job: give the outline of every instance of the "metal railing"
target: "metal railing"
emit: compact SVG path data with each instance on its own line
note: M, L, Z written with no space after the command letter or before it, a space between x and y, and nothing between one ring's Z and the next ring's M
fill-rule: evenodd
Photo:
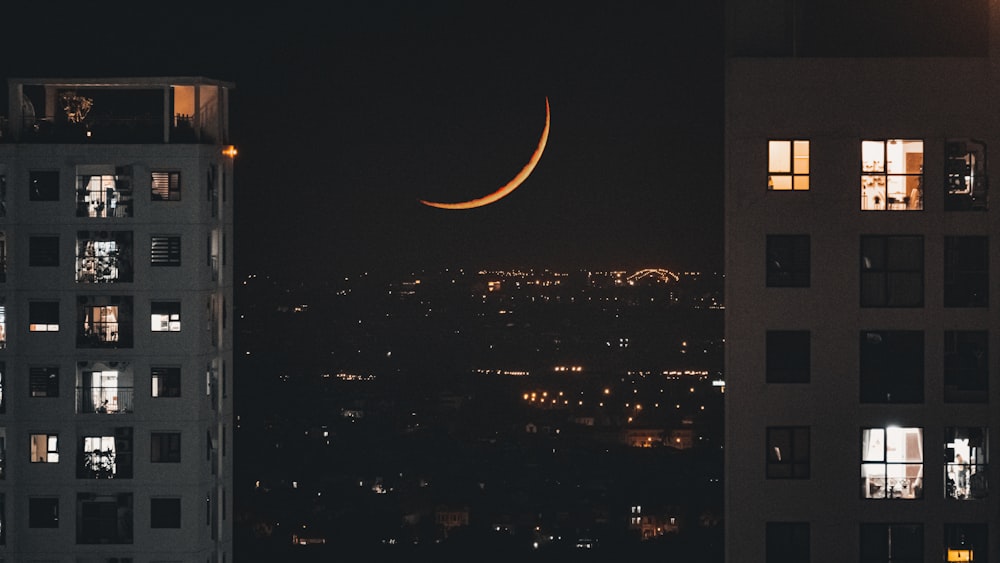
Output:
M76 412L82 414L125 414L134 412L134 387L76 387Z

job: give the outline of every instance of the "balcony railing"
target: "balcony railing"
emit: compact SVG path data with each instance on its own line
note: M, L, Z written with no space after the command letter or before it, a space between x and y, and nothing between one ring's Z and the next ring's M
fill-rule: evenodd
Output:
M77 413L84 414L125 414L134 412L134 387L76 387L76 395Z

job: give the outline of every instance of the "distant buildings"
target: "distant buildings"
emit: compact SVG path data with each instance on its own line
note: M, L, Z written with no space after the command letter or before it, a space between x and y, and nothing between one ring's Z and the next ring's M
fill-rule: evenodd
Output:
M731 55L727 62L726 125L726 477L725 524L727 559L729 563L924 561L996 561L1000 552L1000 496L987 485L998 480L997 465L991 465L991 438L998 436L1000 333L995 325L1000 297L991 289L1000 275L998 203L989 201L988 149L1000 147L1000 45L977 41L987 23L992 37L1000 36L1000 4L988 3L837 3L838 9L800 2L794 12L773 9L774 2L754 1L731 7Z
M155 561L232 562L232 269L233 151L228 138L229 84L204 78L116 78L112 79L14 79L9 82L9 115L0 125L0 474L0 561L20 561L149 563Z

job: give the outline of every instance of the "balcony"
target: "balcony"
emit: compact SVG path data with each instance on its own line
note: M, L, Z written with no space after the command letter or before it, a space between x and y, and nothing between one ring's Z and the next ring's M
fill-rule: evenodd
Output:
M76 412L80 414L128 414L134 412L134 387L76 387Z

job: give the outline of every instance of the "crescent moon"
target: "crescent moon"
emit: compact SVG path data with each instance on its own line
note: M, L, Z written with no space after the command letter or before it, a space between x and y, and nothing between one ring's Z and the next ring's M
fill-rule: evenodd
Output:
M480 198L462 202L450 203L444 203L419 200L423 205L444 209L469 209L484 206L495 202L510 194L525 181L532 172L539 161L545 149L550 127L549 101L546 96L546 112L544 128L538 144L528 163L524 166L520 172L506 184L493 193Z

